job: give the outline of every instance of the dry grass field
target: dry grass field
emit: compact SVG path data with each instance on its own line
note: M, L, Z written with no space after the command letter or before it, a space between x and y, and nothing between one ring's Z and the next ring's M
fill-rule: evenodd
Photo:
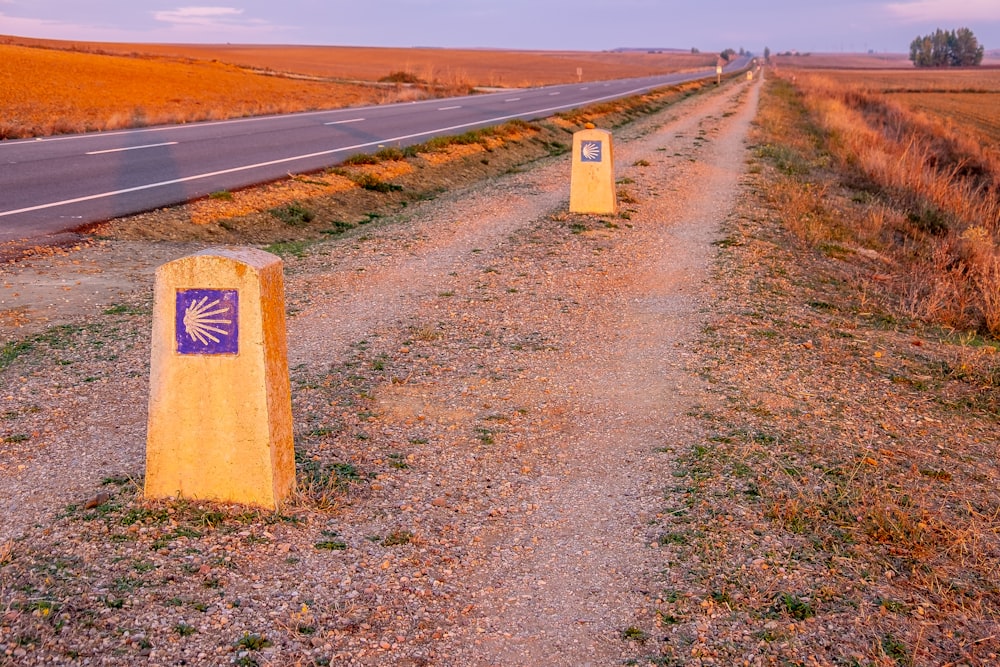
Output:
M528 52L472 50L278 46L116 44L63 42L0 37L0 139L119 128L140 125L193 121L397 101L415 96L463 94L475 88L491 86L520 87L576 81L580 70L585 81L661 73L715 65L715 54L666 53ZM377 84L400 73L417 86Z
M983 141L996 143L1000 141L1000 90L978 93L899 93L892 96L896 100L912 109L951 120L955 125L964 127L982 137ZM1000 71L995 78L1000 84Z
M755 157L747 183L757 201L732 222L731 235L722 241L719 274L733 290L724 298L732 307L706 330L712 359L705 376L727 399L721 408L708 404L702 418L715 432L689 455L693 478L703 487L688 520L709 535L677 559L740 565L710 582L721 610L781 620L763 623L756 634L770 659L743 664L834 665L889 667L1000 665L1000 521L996 438L1000 404L999 320L986 315L998 302L998 168L964 126L916 113L884 93L858 91L819 71L768 72L752 140ZM745 517L719 515L716 501L735 493L752 509Z
M905 54L897 53L868 54L858 53L814 53L816 54L772 55L772 64L774 68L779 70L785 68L816 69L834 68L839 69L873 69L896 68L912 68L912 64Z
M861 192L856 196L866 204L858 220L832 218L821 206L831 186L815 192L790 188L787 203L801 235L812 242L840 247L846 242L871 251L884 260L884 280L873 282L872 292L886 295L911 317L960 330L976 329L996 335L1000 332L1000 157L994 139L1000 124L1000 107L987 104L998 96L1000 70L950 72L951 92L941 92L941 73L932 73L923 79L903 70L894 75L882 71L868 79L863 73L836 71L811 72L800 70L791 76L786 69L785 80L794 85L820 136L825 137L832 164L842 171L840 179ZM916 92L922 81L928 92ZM786 163L792 173L801 167Z
M0 138L16 138L177 122L185 122L343 106L377 101L380 92L370 87L354 84L311 82L256 75L225 64L209 62L184 62L154 58L131 58L4 45L0 45L0 127Z
M794 76L805 75L812 81L817 74L841 87L871 94L881 94L909 109L934 116L986 142L994 142L1000 139L1000 66L1000 59L995 52L990 52L984 60L984 67L964 69L914 69L907 58L900 54L819 54L807 56L775 56L777 71Z
M583 69L582 78L587 81L655 74L716 65L716 53L693 54L684 52L585 52L415 48L395 48L285 45L121 44L7 38L27 46L124 56L154 56L202 61L217 61L264 72L283 73L344 80L376 81L394 72L408 72L427 82L458 80L473 86L523 87L573 82L578 80L577 69Z
M995 142L1000 139L1000 69L984 68L951 70L883 69L850 69L842 68L823 69L821 73L823 77L847 89L853 89L869 94L881 94L909 109L931 115L952 124L959 132L970 132L985 142Z

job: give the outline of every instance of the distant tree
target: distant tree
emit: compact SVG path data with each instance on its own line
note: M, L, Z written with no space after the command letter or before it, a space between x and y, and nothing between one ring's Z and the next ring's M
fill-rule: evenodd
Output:
M691 48L691 53L694 54L700 54L700 50L698 48L694 47Z
M763 55L765 62L769 63L770 62L770 58L771 52L769 48L770 47L765 47L763 53Z
M720 57L727 62L731 60L737 53L732 48L728 48L720 53Z
M967 28L960 28L955 35L954 40L954 57L958 66L977 66L981 65L984 55L984 47L980 45L977 39L971 30Z
M945 31L938 28L934 33L924 36L919 36L910 43L910 60L918 67L954 67L977 66L981 64L984 54L984 47L980 45L971 30L967 28L962 28L956 31Z

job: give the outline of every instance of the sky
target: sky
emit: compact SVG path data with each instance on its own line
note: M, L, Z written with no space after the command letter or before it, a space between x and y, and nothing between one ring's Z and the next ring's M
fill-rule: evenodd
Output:
M0 0L0 34L69 40L124 42L295 44L413 47L466 47L597 51L618 48L697 48L705 52L744 48L759 55L766 46L772 51L908 53L911 40L940 28L947 30L969 27L987 49L1000 49L1000 0L590 0L208 0L211 4L196 4L197 0Z

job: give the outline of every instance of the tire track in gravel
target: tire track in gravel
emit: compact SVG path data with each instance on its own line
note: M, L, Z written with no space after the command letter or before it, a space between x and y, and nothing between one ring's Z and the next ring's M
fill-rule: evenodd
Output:
M502 255L513 234L550 215L568 209L569 160L564 157L526 171L454 193L414 209L407 223L382 230L367 241L368 247L343 266L324 271L323 264L343 249L333 246L330 256L317 254L303 262L296 273L304 276L301 282L286 277L287 291L309 293L309 302L289 321L290 361L292 365L311 359L315 341L323 339L332 358L340 358L350 344L374 329L401 322L423 302L450 288L449 275L465 267L471 254ZM670 107L664 114L677 115L662 131L686 136L695 132L706 114L718 113L728 96L713 95L694 98ZM618 173L650 151L650 138L629 138L616 136L616 164ZM662 117L638 124L642 127L662 121Z
M475 603L478 614L473 631L459 637L449 652L450 664L503 665L608 665L644 655L642 645L622 639L622 632L652 606L641 586L662 566L651 543L658 537L651 527L677 459L665 453L674 443L697 438L697 427L684 420L684 412L703 399L684 347L693 342L709 300L705 293L708 267L719 226L733 208L744 161L744 140L758 100L756 85L733 112L733 99L746 88L712 98L679 121L666 124L651 136L628 144L618 154L625 165L642 158L650 167L625 169L644 192L632 222L634 232L605 251L601 266L608 274L596 282L578 281L576 289L566 288L565 299L590 303L581 320L573 360L550 370L549 385L566 412L558 439L559 453L546 463L546 471L528 490L530 515L512 514L481 537L490 552L482 554ZM709 139L695 142L696 161L678 166L663 155L684 153L693 133ZM552 277L569 287L573 275ZM662 197L663 187L672 187L674 196Z

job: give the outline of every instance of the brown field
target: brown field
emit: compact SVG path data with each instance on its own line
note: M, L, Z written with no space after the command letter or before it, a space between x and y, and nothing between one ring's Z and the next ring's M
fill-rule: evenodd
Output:
M120 44L51 41L7 37L0 40L0 138L41 136L55 133L112 129L136 125L192 121L387 102L438 94L460 94L484 86L522 87L577 81L579 69L583 80L601 80L715 66L715 54L616 52L532 52L475 50L292 46ZM375 83L396 72L405 72L422 83L417 86L384 86Z
M1000 140L1000 69L988 68L951 70L928 70L898 69L882 70L824 69L821 73L823 77L841 86L873 94L884 94L887 99L897 102L910 109L931 115L969 131L985 141Z
M817 53L813 54L783 55L772 55L772 65L779 70L786 67L793 68L818 69L826 68L859 69L912 68L912 64L906 54L898 53L868 54L862 53Z
M523 87L574 82L578 80L577 68L583 69L582 78L587 81L647 75L714 66L717 56L713 53L694 54L677 51L651 53L639 52L516 51L506 50L272 45L125 44L1 38L0 40L27 46L122 56L154 56L202 61L217 61L264 72L285 73L335 79L375 81L399 71L409 72L428 82L460 78L473 86Z
M778 68L787 67L809 69L880 69L891 68L913 70L913 66L906 53L811 53L792 55L772 55L772 65ZM987 51L982 62L984 67L993 67L1000 66L1000 51Z
M252 74L230 65L210 62L182 62L151 58L129 58L41 49L0 44L0 87L4 92L0 102L0 138L14 138L83 131L106 130L143 125L216 119L321 108L332 108L376 101L383 92L364 85L303 81Z
M947 119L980 136L985 141L1000 142L1000 91L983 93L903 93L895 94L890 97L915 110ZM996 78L1000 81L1000 72Z
M906 92L911 93L938 92L952 93L973 92L1000 92L1000 69L982 67L963 69L866 69L862 70L845 68L829 69L822 70L822 75L842 85L873 92L890 93Z

